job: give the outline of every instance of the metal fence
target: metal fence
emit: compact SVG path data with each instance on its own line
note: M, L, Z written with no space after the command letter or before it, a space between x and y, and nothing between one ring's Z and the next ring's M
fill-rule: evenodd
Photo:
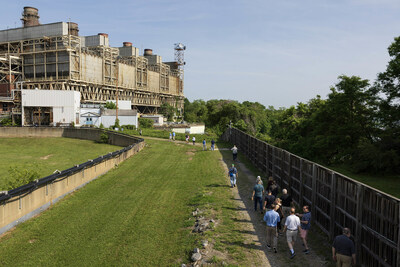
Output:
M314 223L319 226L322 231L328 235L331 240L346 227L351 229L356 246L357 260L358 264L369 267L382 266L395 266L400 267L400 233L399 229L400 213L400 200L396 198L320 165L302 158L282 149L275 147L253 137L237 129L227 129L222 139L236 145L243 154L259 169L268 175L273 177L282 188L287 188L297 205L310 205Z

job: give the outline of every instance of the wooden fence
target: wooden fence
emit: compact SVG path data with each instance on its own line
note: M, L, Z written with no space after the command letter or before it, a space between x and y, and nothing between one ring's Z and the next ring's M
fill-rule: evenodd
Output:
M361 266L375 267L386 266L395 266L400 267L400 233L399 229L400 213L400 200L396 198L320 165L302 158L282 149L275 147L253 137L235 128L228 128L222 139L236 145L241 153L245 154L254 165L268 176L272 176L282 188L287 188L293 199L299 206L310 205L312 213L312 221L333 240L336 235L340 234L344 227L350 228L356 245L357 261Z

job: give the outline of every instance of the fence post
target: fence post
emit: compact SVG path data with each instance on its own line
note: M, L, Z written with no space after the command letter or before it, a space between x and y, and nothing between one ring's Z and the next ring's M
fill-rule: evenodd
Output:
M288 189L290 189L290 192L292 196L291 187L292 189L292 184L291 169L292 169L291 167L292 159L291 161L292 157L291 154L288 152L287 152L289 156L288 167L288 178L287 176L288 182Z
M269 150L269 146L270 145L266 144L266 173L268 178L270 176L269 163L269 156L270 158Z
M395 266L400 267L400 228L398 231L397 249L397 265ZM400 205L398 202L398 223L400 226Z
M337 178L336 174L333 172L331 172L331 195L330 214L330 237L331 241L334 237L335 235L335 222L334 217L335 219L336 201L336 194Z
M301 208L304 204L303 197L304 192L303 181L303 159L300 158L300 163L299 170L300 168L299 179L300 183L299 194L300 194L299 199L299 204Z
M312 198L311 202L312 208L311 207L312 212L312 216L315 216L316 206L316 189L317 171L317 167L313 162L313 166L312 183Z
M361 184L357 184L357 207L356 216L357 222L355 236L356 248L357 262L359 262L359 257L361 253L361 245L362 225L362 217L363 205L364 197L363 193L364 193L363 187Z

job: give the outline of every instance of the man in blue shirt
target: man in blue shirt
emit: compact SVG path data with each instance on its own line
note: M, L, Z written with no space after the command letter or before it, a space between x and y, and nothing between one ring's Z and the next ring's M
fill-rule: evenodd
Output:
M269 211L266 212L264 216L264 221L266 222L267 230L267 247L270 251L272 243L272 245L275 253L277 253L277 239L278 235L277 230L277 224L280 220L280 217L277 211L280 207L279 204L275 205L273 203L273 209Z
M332 256L334 261L337 262L337 266L338 266L342 267L351 266L351 264L355 265L356 264L356 260L355 247L353 241L350 239L351 233L349 228L344 228L343 230L343 234L336 237L334 240L332 247Z
M305 254L309 254L309 248L307 242L307 238L308 232L311 227L311 213L309 209L309 206L305 205L303 208L303 214L295 214L300 217L301 228L300 229L300 236L302 239L303 243L305 247L305 250L303 251Z
M230 177L231 187L236 187L236 179L238 176L238 172L233 163L232 166L229 170L228 176Z

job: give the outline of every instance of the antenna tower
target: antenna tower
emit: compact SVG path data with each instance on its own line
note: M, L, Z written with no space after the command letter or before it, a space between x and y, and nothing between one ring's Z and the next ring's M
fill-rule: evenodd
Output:
M175 55L175 61L177 62L180 78L183 82L184 65L186 64L184 60L184 51L186 50L186 46L181 43L176 43L175 45L174 43Z

